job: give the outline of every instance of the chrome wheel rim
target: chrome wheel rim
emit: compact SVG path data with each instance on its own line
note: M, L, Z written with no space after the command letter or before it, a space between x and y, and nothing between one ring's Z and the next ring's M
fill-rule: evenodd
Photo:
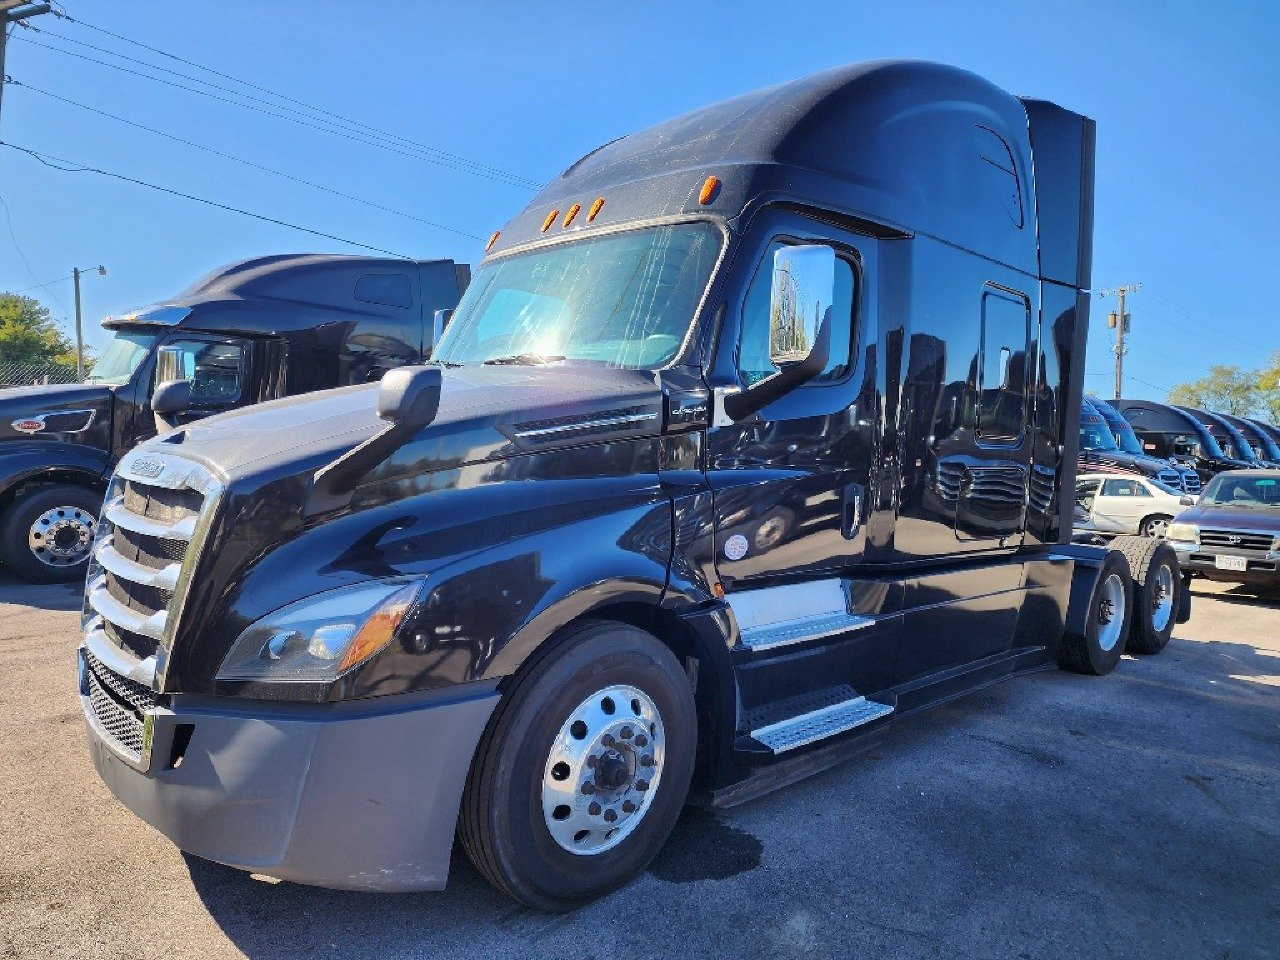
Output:
M93 541L96 518L92 513L75 506L59 506L46 511L36 518L29 530L28 543L31 554L46 565L57 568L72 566L83 561L87 556Z
M1147 536L1154 537L1164 537L1170 522L1168 518L1157 518L1148 522L1144 532Z
M1098 604L1098 642L1103 651L1111 651L1119 641L1124 622L1126 601L1124 583L1117 574L1110 574L1103 583Z
M626 684L605 688L580 703L563 722L549 753L542 778L541 799L546 827L558 845L574 855L597 855L620 844L642 821L658 788L665 757L665 733L660 713L652 699L641 690Z
M1152 625L1157 632L1163 631L1168 624L1172 615L1175 593L1174 576L1168 565L1161 565L1156 574L1152 600Z

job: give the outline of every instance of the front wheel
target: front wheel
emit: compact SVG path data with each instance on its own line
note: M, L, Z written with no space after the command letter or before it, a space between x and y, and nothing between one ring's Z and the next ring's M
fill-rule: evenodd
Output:
M694 766L697 724L692 687L678 659L655 637L631 625L590 621L571 628L517 678L496 711L477 750L464 795L460 821L460 838L471 862L493 884L527 905L550 911L569 909L620 887L644 868L666 841L683 806Z
M1165 515L1154 515L1144 519L1138 529L1141 536L1153 538L1163 538L1173 517Z
M29 581L41 583L66 582L84 579L102 500L101 495L84 487L68 484L51 484L30 488L19 495L9 507L0 523L0 558L10 571Z

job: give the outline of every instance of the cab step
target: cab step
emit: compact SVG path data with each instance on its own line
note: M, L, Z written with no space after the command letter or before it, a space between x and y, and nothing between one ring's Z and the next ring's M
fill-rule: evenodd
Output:
M892 713L894 709L892 705L870 700L862 696L855 697L752 730L750 737L777 755L828 738L866 724Z
M727 599L738 625L741 648L753 651L763 651L825 638L868 626L876 622L877 617L850 612L849 598L841 581L833 578L790 585L764 588L731 593Z
M742 646L753 651L760 651L824 638L869 625L875 621L874 617L843 612L835 612L819 616L757 626L742 630L740 634Z

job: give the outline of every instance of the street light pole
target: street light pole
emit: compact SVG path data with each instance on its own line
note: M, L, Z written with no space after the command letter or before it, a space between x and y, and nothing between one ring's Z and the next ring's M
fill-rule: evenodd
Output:
M84 360L80 279L82 274L82 269L76 266L73 271L75 311L77 382L83 382L85 377ZM106 275L106 268L100 264L96 268L99 275Z

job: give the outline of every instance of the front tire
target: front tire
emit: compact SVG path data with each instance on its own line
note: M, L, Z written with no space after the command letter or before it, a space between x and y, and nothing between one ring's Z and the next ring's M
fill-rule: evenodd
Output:
M0 559L9 570L26 580L39 583L69 582L84 579L102 502L102 496L87 488L69 484L50 484L30 488L20 494L9 507L0 523Z
M479 745L466 786L460 818L460 839L471 862L491 883L523 903L549 912L570 909L622 886L643 869L664 845L683 807L694 767L697 722L692 689L677 657L651 634L626 624L590 620L569 629L518 676L497 709Z
M1139 534L1144 537L1153 538L1163 538L1173 517L1165 515L1154 515L1144 519L1139 528Z

